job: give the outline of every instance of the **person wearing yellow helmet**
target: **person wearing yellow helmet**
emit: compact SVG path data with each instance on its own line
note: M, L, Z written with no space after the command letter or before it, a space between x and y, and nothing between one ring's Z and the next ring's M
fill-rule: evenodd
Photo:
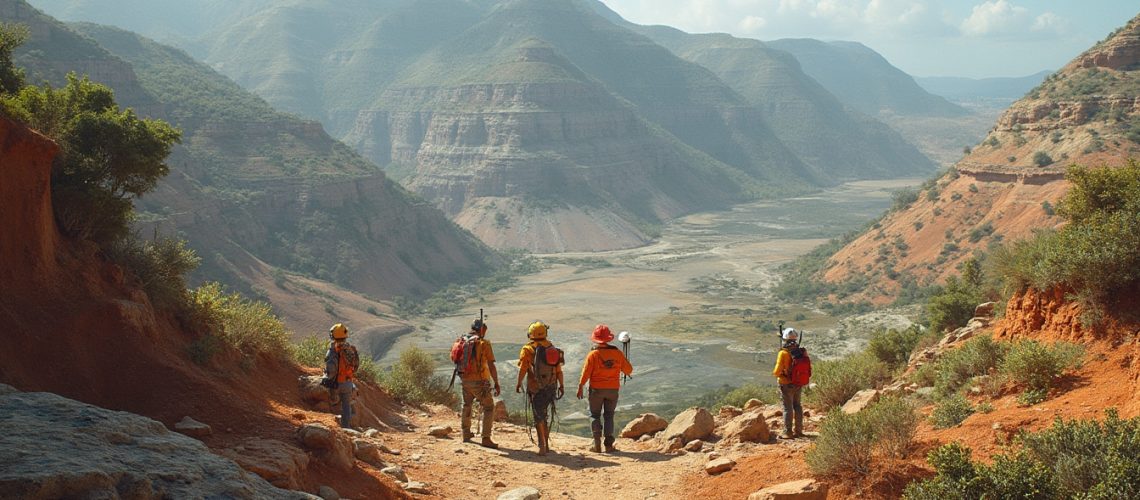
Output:
M336 323L330 329L329 333L331 341L325 356L325 376L322 380L322 385L329 388L333 396L340 401L341 411L339 423L345 428L350 428L353 414L352 407L352 400L355 394L355 373L359 368L359 355L357 349L347 341L349 331L343 323Z
M526 387L527 397L534 415L536 433L538 437L539 455L544 457L549 451L549 441L550 425L556 400L561 398L564 392L564 380L561 365L565 363L562 351L554 346L548 338L549 327L541 321L535 321L529 326L527 336L530 341L521 348L518 364L519 372L516 387L516 393L522 392L524 377L527 383Z

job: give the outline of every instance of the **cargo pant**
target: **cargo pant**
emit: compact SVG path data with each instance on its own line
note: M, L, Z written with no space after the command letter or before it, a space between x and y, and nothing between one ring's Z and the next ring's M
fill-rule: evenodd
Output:
M590 411L592 432L594 436L603 435L606 437L608 442L613 440L614 434L614 416L616 409L619 393L619 389L597 389L589 388L589 399L588 397Z
M803 410L801 404L800 398L802 390L802 386L791 384L781 384L780 389L783 407L784 427L784 432L791 435L795 435L802 434L803 428ZM793 425L793 413L794 415L794 428Z
M355 391L355 385L352 380L347 380L339 384L335 390L335 396L339 403L341 410L339 422L342 428L351 428L352 414L352 402Z
M494 419L494 400L490 381L484 380L462 381L463 403L461 425L464 439L473 436L471 431L472 407L473 401L477 400L481 406L483 414L481 431L483 439L490 439Z

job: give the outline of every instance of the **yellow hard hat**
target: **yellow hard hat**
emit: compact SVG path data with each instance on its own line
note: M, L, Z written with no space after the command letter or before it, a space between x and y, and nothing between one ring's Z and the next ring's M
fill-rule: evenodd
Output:
M339 340L346 339L348 335L348 330L346 326L341 323L337 323L330 328L330 336L334 339Z
M549 329L547 325L540 321L535 321L528 327L528 338L535 340L546 339Z

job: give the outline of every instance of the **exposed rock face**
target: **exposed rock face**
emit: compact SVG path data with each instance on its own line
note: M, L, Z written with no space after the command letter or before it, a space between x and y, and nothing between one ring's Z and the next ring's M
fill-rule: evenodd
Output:
M629 422L620 432L620 437L633 439L637 439L644 435L658 432L667 428L669 424L669 422L653 413L641 414Z
M231 461L213 454L197 440L167 430L161 423L133 414L102 409L48 393L8 393L0 397L0 464L0 496L7 498L131 498L148 499L205 497L228 498L316 498L306 494L278 489L259 477L245 473Z
M1140 60L1140 16L1134 18L1113 37L1087 51L1066 66L1066 69L1073 68L1088 68L1097 67L1118 70L1133 69Z
M5 265L0 266L0 280L7 287L16 287L22 284L32 284L53 278L57 268L55 256L57 251L58 237L51 204L50 187L51 164L59 148L53 142L23 126L0 116L0 155L4 164L4 182L0 184L0 224L5 236L0 238L0 259Z
M694 439L704 439L711 435L715 427L714 418L705 408L694 407L686 410L677 415L669 425L659 436L663 442L667 443L675 439L679 439L682 445Z
M757 491L748 496L748 500L825 500L827 497L828 488L826 484L817 481L813 479L805 479L771 486Z
M278 440L257 438L250 438L242 441L239 445L221 450L219 454L233 460L244 469L254 473L277 487L297 490L303 488L305 474L310 461L309 455L296 446Z

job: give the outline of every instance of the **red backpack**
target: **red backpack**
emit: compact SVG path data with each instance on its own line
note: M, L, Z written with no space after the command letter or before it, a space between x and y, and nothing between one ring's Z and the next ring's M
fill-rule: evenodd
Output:
M798 347L789 351L792 357L791 364L789 370L789 377L792 384L799 386L808 386L812 373L810 357L806 354L806 348Z
M477 335L471 334L466 334L457 338L453 344L450 353L450 358L456 365L458 374L471 374L478 373L479 367L477 360L477 347L480 339Z

